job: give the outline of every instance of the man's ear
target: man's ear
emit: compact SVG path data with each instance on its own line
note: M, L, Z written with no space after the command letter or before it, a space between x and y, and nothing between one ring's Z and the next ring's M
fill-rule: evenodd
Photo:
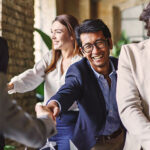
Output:
M108 38L108 45L111 50L113 48L112 39L110 38Z
M73 40L74 40L73 36L71 36L70 39Z
M80 46L79 49L83 55L84 57L85 55L85 54L82 48Z

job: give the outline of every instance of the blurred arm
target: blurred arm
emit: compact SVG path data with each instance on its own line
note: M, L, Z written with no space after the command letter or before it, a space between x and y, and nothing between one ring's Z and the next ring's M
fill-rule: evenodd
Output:
M50 63L51 57L51 52L48 52L40 61L36 63L32 69L29 69L18 75L12 78L10 82L9 82L7 87L8 89L8 93L10 94L18 92L18 93L22 93L34 90L37 87L44 81L45 77L45 70L46 70L49 63Z
M33 118L28 114L21 109L22 108L18 106L15 101L11 101L9 98L9 97L5 88L4 88L6 84L6 78L4 74L0 73L0 114L4 114L0 116L0 122L2 123L0 126L0 130L2 130L5 136L14 140L30 147L38 148L43 146L45 143L47 138L55 134L56 132L56 130L54 122L52 121L50 113L46 110L42 108L40 108L40 110L38 114L39 119Z

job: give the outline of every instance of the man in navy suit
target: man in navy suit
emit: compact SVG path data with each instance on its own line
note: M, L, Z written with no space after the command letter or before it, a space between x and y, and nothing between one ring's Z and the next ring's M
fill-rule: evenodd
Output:
M54 116L61 116L61 112L66 112L76 99L79 109L79 115L78 120L75 127L74 136L72 140L76 147L80 150L122 150L124 143L124 133L121 127L121 122L118 114L118 110L116 102L116 84L117 76L116 72L118 60L114 58L109 56L112 45L111 34L108 28L101 19L96 19L94 20L90 19L84 21L81 25L76 28L76 38L79 46L84 56L82 60L70 66L67 72L66 77L65 83L59 90L47 103L47 105L52 112Z

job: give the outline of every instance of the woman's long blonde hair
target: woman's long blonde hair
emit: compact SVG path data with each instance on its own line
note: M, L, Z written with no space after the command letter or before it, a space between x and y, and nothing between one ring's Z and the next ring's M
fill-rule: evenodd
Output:
M62 24L68 29L69 35L73 37L74 41L74 49L73 56L78 55L76 54L81 55L81 51L80 53L79 48L76 41L75 37L75 33L74 31L76 26L80 25L79 24L77 20L74 16L65 14L64 14L57 16L53 22L54 23L55 21L59 21ZM54 48L52 48L52 59L50 64L47 68L45 72L47 73L52 71L56 68L56 64L61 55L61 51L59 50L54 50Z

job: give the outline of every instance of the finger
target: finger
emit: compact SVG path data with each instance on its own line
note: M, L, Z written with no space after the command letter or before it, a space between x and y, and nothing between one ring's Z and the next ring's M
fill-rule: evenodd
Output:
M37 104L36 102L35 109L36 113L38 110L42 110L43 108L41 107L43 107L42 103L38 102Z
M56 124L56 117L54 121L53 119L55 126Z
M55 107L53 111L53 116L56 117L58 116L60 111L58 107Z
M8 83L7 85L7 89L8 91L14 89L14 84L12 83Z

